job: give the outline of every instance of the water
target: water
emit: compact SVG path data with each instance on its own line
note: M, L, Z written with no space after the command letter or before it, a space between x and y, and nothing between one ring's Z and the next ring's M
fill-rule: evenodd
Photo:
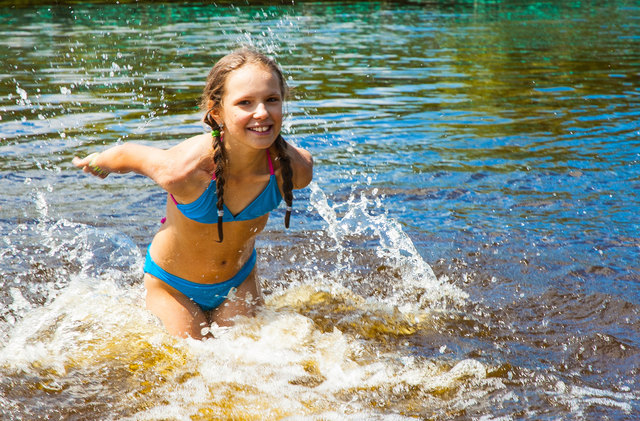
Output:
M0 3L0 304L0 419L416 419L635 419L640 409L640 250L638 205L640 194L640 6L634 1L603 2L299 2L281 6L159 3L32 5L24 8ZM296 195L292 229L283 230L283 211L275 211L259 244L259 276L265 287L266 307L256 318L239 320L234 328L215 329L216 339L200 342L171 338L143 307L142 255L163 215L164 194L143 177L131 175L94 180L72 168L70 159L126 140L166 147L203 130L196 106L205 75L217 57L243 41L261 47L278 58L295 89L287 106L286 137L313 152L316 162L314 183Z

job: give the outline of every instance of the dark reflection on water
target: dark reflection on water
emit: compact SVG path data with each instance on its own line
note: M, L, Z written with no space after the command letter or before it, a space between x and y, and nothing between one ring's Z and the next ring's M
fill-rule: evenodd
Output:
M116 229L143 248L158 225L165 196L140 176L125 176L102 183L79 176L70 166L70 157L125 140L167 146L201 131L197 104L204 78L215 59L239 43L252 42L276 55L294 86L286 129L291 139L312 151L316 158L316 182L336 205L362 195L382 202L369 211L396 219L438 276L445 276L470 295L467 306L434 321L437 329L386 320L393 328L385 332L368 309L348 309L329 296L298 309L329 332L333 325L354 336L374 332L371 339L384 349L426 357L444 354L454 359L473 358L492 366L488 376L502 380L508 390L489 408L481 403L457 412L449 406L419 407L410 393L404 399L390 392L382 398L399 403L381 409L432 418L493 416L628 419L638 410L640 240L640 8L636 1L580 2L296 2L292 5L230 5L131 2L118 5L32 2L24 9L0 1L0 200L2 311L0 338L11 336L12 320L23 316L7 286L22 288L25 299L39 306L46 302L49 284L64 289L66 278L84 264L81 258L67 255L63 246L78 233L60 220ZM313 236L327 241L324 220L300 204L293 229L283 240L280 211L272 218L264 244L279 244L265 256L272 261L291 258L291 247L313 255L321 272L331 273L339 260L334 249L322 250L304 241ZM345 282L358 293L384 297L398 284L398 277L374 251L376 241L355 235L349 242L356 256ZM3 402L14 402L25 415L38 406L32 401L64 391L31 388L32 379L12 373L0 383ZM43 244L42 238L53 231L64 244ZM90 409L111 413L87 394ZM265 276L276 284L285 267ZM309 201L309 190L298 193L298 204ZM81 405L71 390L69 404ZM60 410L53 402L44 411Z

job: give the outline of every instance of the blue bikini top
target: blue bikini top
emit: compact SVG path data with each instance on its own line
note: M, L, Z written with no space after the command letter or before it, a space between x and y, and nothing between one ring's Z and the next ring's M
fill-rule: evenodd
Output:
M223 222L243 221L255 219L268 213L277 208L282 198L277 182L269 151L267 150L267 157L269 165L270 175L269 183L261 193L246 207L236 215L234 216L224 204L223 206ZM215 175L214 175L207 189L193 202L186 204L179 204L172 195L170 195L180 212L187 218L197 222L208 224L214 224L218 222L218 216L216 186Z

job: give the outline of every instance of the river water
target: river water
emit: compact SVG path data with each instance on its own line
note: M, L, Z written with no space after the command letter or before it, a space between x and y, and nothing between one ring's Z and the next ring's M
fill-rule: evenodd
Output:
M640 5L634 0L570 2L532 1L402 2L298 2L271 7L266 4L126 2L122 4L30 2L23 8L0 2L0 398L0 419L148 420L261 419L479 419L637 419L640 408ZM257 46L278 58L294 90L287 105L286 138L312 151L316 164L313 184L296 194L291 229L284 230L282 209L274 212L259 243L259 277L265 288L266 306L256 318L239 320L233 328L214 328L216 338L201 342L171 338L145 309L141 282L143 254L162 218L165 194L144 177L130 175L94 179L71 167L71 159L127 140L165 148L204 130L196 104L208 71L217 58L242 43Z

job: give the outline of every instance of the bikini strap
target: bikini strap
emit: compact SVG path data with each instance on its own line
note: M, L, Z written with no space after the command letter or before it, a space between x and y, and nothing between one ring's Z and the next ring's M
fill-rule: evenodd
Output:
M270 173L270 175L274 175L275 174L272 162L270 153L268 149L266 150L268 161Z
M169 195L172 200L177 207L178 203L174 196L170 193L169 194ZM166 216L162 218L160 222L163 224L165 223L167 219Z

